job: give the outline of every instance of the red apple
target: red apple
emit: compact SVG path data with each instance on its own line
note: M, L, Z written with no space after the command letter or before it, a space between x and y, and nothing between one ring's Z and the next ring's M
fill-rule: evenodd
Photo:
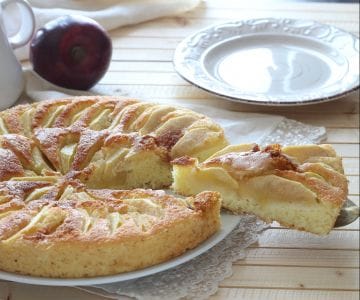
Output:
M35 33L30 46L30 59L33 65L33 70L42 77L52 83L66 88L86 90L95 85L103 76L107 70L111 59L112 49L111 40L103 28L98 23L91 19L83 16L73 15L59 17L47 23Z

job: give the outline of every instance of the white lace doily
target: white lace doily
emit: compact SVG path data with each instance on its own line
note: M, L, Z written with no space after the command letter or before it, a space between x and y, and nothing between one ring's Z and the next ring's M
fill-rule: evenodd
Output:
M204 299L217 292L218 285L221 281L232 274L232 263L240 259L245 258L245 249L250 245L256 242L259 234L266 226L263 222L259 221L256 217L242 214L240 224L221 242L205 253L190 261L175 268L143 278L122 282L103 285L98 285L91 288L81 288L83 290L108 296L110 296L115 299L120 299L124 296L132 297L138 299L154 300L161 299ZM272 129L271 133L260 138L256 142L262 145L274 143L279 143L283 145L292 144L298 144L319 143L326 138L326 131L324 127L312 126L284 118Z
M265 224L254 217L249 215L243 215L239 224L229 235L226 239L209 250L191 261L169 270L150 276L139 279L119 283L94 286L112 294L124 295L138 299L151 300L176 299L204 299L215 293L218 287L219 282L232 274L232 263L245 257L245 249L250 245L257 241L258 235L264 228Z
M258 143L262 145L266 145L271 144L278 143L282 145L296 145L313 144L317 144L326 139L326 130L324 127L314 126L306 124L290 119L284 118L274 129L269 135L262 137Z

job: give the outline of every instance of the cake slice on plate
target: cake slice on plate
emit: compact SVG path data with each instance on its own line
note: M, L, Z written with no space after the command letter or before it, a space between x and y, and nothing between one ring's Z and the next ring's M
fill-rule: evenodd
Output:
M183 157L173 160L173 175L174 179L173 188L175 192L185 195L193 195L201 191L207 190L220 192L222 196L222 206L235 213L253 213L267 222L276 221L285 226L318 234L327 234L333 227L342 206L347 196L347 181L344 175L341 159L330 145L310 145L282 147L278 145L271 145L262 149L256 144L244 144L235 146L227 146L200 164L196 158Z

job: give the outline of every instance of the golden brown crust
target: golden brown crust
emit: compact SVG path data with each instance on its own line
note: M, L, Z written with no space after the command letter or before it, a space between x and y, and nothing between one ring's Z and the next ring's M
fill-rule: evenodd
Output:
M80 112L91 106L93 104L95 104L96 100L92 99L79 99L78 101L74 101L70 102L69 103L61 112L57 117L52 126L52 127L56 128L67 127L70 125L73 118L75 114Z
M130 99L124 98L126 99L121 99L114 97L114 99L117 103L113 112L112 113L112 117L115 118L126 106L137 103L139 101L134 99Z
M21 106L0 113L5 135L0 135L0 269L25 274L55 277L80 277L105 275L137 269L152 265L182 254L186 250L194 247L219 229L220 198L218 193L209 192L193 197L182 199L167 195L163 192L140 189L130 190L89 189L84 183L98 180L105 186L119 185L127 175L130 179L122 185L145 187L153 180L152 186L159 188L170 185L170 160L176 157L171 152L175 146L182 150L179 140L191 134L193 129L199 127L209 135L204 134L198 139L196 149L186 143L184 150L196 154L206 150L209 146L215 149L226 143L223 133L207 118L184 109L139 102L135 100L112 97L76 97Z
M56 170L61 171L61 167L59 153L60 149L65 145L67 141L73 141L79 139L80 133L72 131L66 128L44 128L40 129L36 129L34 133L35 141L38 145L41 150L47 158L55 168Z
M183 156L179 158L177 158L171 161L172 164L175 165L187 166L194 165L196 161L194 158L187 156Z
M133 123L145 110L146 109L154 105L149 103L144 103L138 102L140 103L136 103L128 105L122 110L119 114L120 117L116 127L115 128L116 131L126 132L130 132L132 128L130 128Z
M31 164L33 159L31 154L32 150L32 141L27 138L20 135L11 134L8 134L0 136L0 144L3 149L8 149L12 151L23 163L24 164L30 165Z
M269 145L262 150L256 145L251 151L243 152L232 152L212 158L204 162L204 167L220 166L224 168L235 178L240 180L245 177L247 177L271 173L275 170L288 170L299 171L299 166L288 156L282 153L280 145Z
M329 184L329 181L325 181L316 177L308 176L308 173L298 173L290 171L280 171L275 173L277 176L292 180L298 182L302 184L311 190L316 193L318 200L324 203L332 204L336 207L341 207L346 199L347 193L347 184L345 189L341 189L344 185L343 180L338 177L339 186L333 186Z
M23 176L24 172L24 170L20 162L16 156L12 151L5 149L0 149L0 181L8 180L9 179L13 177L19 176Z
M33 129L44 126L44 120L55 113L56 108L63 106L71 102L71 100L69 99L60 99L58 100L46 101L42 102L35 106L35 112L33 118L32 127Z
M66 169L59 159L59 152L64 147L72 143L77 143L74 155L69 155L67 163L76 171L88 165L94 155L104 146L109 146L111 141L116 148L116 139L104 138L110 136L137 133L141 142L133 143L139 150L159 148L155 151L169 160L187 153L199 158L212 153L227 144L225 137L220 127L216 125L208 118L185 109L147 103L142 103L132 99L121 99L114 97L75 97L77 98L60 99L52 101L46 101L22 108L18 113L16 119L20 119L26 107L33 110L31 123L36 144L46 157L58 171ZM21 131L21 127L17 126L17 131ZM196 138L196 143L191 141ZM14 123L20 123L19 120Z
M84 130L81 135L79 141L77 149L72 165L72 170L80 170L84 168L89 164L91 157L101 148L104 143L105 139L108 135L108 133L103 131L98 131Z
M191 195L205 189L221 191L223 199L223 206L236 213L246 212L253 213L268 222L277 221L283 225L319 234L327 234L333 227L340 210L346 200L348 192L347 180L342 171L341 160L329 145L316 145L290 146L283 148L279 145L270 145L262 150L256 145L245 145L229 146L202 163L195 159L187 157L183 157L172 161L174 180L173 187L175 191L184 195Z
M100 114L105 110L108 110L112 112L115 109L117 102L116 100L109 99L105 99L103 100L99 100L96 102L83 113L80 117L73 125L75 127L85 128Z
M5 124L7 128L10 133L19 134L23 132L23 127L20 121L20 117L23 112L30 108L30 105L26 104L22 105L19 105L2 112L2 117Z
M195 246L219 229L220 195L213 192L202 193L193 198L179 199L159 191L137 189L130 191L98 190L89 190L79 183L68 181L57 182L62 186L62 194L47 192L41 199L30 201L31 205L26 205L26 200L35 189L50 187L48 182L1 182L0 191L11 191L12 199L0 207L11 213L0 220L0 267L4 270L34 275L56 277L83 277L104 275L127 271L155 264L178 255ZM64 257L74 258L88 247L97 249L96 253L104 253L96 256L92 251L86 251L80 261L73 259L71 263L62 262ZM30 249L35 249L36 257L43 256L41 260L34 259L34 250ZM114 267L112 263L114 259L121 261ZM155 253L160 246L161 252ZM126 264L122 257L127 257ZM148 256L144 255L149 250ZM89 270L88 265L92 266Z

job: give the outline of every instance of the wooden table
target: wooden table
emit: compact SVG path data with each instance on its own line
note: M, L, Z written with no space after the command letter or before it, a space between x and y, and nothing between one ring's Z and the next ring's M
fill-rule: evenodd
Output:
M124 95L163 102L180 104L189 101L245 112L257 112L283 115L310 124L326 126L328 134L328 143L332 144L344 160L345 171L349 180L350 198L359 205L359 93L353 94L337 101L323 104L292 108L273 108L231 103L221 100L185 82L173 71L172 60L174 50L179 41L190 34L213 23L233 19L264 17L284 17L313 19L339 27L358 35L359 25L359 4L301 3L281 3L274 1L270 4L258 4L245 1L220 1L209 1L196 9L181 16L161 19L134 26L125 27L111 33L114 47L113 59L109 71L100 84L111 92ZM246 259L235 263L233 267L233 275L220 283L219 290L211 299L359 299L359 220L349 226L333 230L327 237L320 237L280 227L275 224L261 235L258 243L249 248ZM0 300L87 299L94 300L106 299L99 296L91 295L73 288L57 288L30 286L12 283L0 282Z

